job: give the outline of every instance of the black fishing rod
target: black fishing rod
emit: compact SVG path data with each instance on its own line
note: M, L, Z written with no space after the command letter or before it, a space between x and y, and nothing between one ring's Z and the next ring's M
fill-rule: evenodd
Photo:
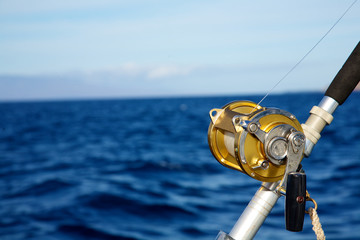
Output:
M263 182L261 186L247 206L229 234L221 232L216 239L221 240L236 240L253 239L259 229L279 198L285 196L285 206L286 230L297 232L302 231L305 213L305 201L312 201L316 208L310 208L310 214L316 214L317 203L310 196L306 189L306 175L300 164L304 157L309 157L314 147L320 138L322 130L334 120L332 115L339 105L344 103L360 81L360 42L359 42L331 83L326 91L324 96L319 104L311 109L309 118L304 124L300 124L294 115L281 109L262 107L255 103L248 101L238 101L232 102L219 109L211 109L210 114L211 121L208 132L208 140L211 152L220 163L229 168L237 170L246 174L253 178ZM319 239L324 239L324 235L320 231L316 233Z

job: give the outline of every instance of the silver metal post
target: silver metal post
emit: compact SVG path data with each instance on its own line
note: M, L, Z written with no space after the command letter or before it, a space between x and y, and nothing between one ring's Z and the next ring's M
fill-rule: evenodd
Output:
M324 96L318 106L326 111L330 114L333 114L336 109L339 105L339 103L337 101L330 97L326 96Z
M263 183L250 202L234 226L229 235L236 240L248 240L253 239L255 235L276 203L280 196L275 190L279 183L277 182L275 183Z

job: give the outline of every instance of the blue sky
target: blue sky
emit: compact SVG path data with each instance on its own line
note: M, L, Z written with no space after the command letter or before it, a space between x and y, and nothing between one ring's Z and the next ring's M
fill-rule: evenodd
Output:
M94 98L168 96L245 94L264 94L295 64L299 61L328 30L354 0L336 1L332 0L312 1L226 1L202 0L187 1L133 0L79 0L75 1L41 0L0 0L0 100L58 99L71 98ZM273 92L314 91L324 91L360 39L360 3L356 3L350 11L308 57Z

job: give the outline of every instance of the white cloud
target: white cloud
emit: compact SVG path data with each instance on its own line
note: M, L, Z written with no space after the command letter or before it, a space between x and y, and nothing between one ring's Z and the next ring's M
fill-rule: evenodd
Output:
M150 79L157 79L170 77L181 76L185 76L191 73L194 69L194 67L184 66L166 65L168 66L158 66L148 70L147 77Z
M140 75L144 72L144 68L137 64L132 62L130 62L123 64L119 69L120 73L130 76L136 76Z
M105 69L92 71L87 71L83 74L87 76L102 75L110 75L120 77L120 76L124 77L133 78L139 79L139 77L145 80L153 80L158 79L173 78L179 76L186 76L191 74L195 71L199 69L205 68L208 66L201 66L203 67L198 66L196 67L192 65L168 64L153 64L155 65L140 64L133 62L127 62L117 67L113 67Z
M158 64L154 65L140 64L133 62L128 62L119 66L87 71L72 71L59 74L64 77L75 76L85 82L92 84L116 84L120 82L138 81L149 81L166 79L167 80L173 80L180 76L182 77L189 76L196 74L196 71L200 71L203 69L208 69L209 66L178 65L174 64L171 65L167 64Z

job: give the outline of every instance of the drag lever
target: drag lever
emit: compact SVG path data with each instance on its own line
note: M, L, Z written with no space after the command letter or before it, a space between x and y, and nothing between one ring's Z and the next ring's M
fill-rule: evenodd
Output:
M287 183L285 207L286 229L290 231L297 232L302 231L303 227L305 211L306 195L306 177L305 173L295 172L289 172L287 179Z

